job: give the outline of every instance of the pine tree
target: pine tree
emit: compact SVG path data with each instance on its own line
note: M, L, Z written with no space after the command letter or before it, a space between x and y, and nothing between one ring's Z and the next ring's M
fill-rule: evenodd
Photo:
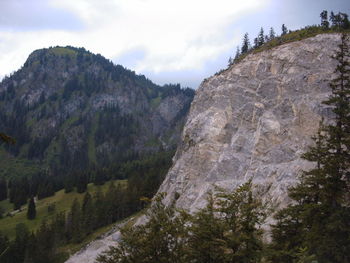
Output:
M185 232L183 229L185 224L183 218L180 216L175 216L175 209L173 205L165 207L162 201L164 194L161 194L155 197L154 202L146 215L148 220L144 225L130 226L126 226L121 229L121 239L118 245L119 246L111 247L109 251L105 252L98 257L97 261L103 263L118 263L141 262L145 263L162 262L176 263L189 262L184 260L184 243L186 239L184 236Z
M83 220L82 225L82 232L84 232L86 234L90 234L94 228L95 220L95 212L93 203L92 198L89 192L85 192L87 193L84 195L82 206L82 216Z
M214 198L211 193L207 199L207 206L196 213L192 217L190 221L191 222L190 226L188 230L190 234L188 238L188 243L187 248L188 258L189 262L225 262L225 252L227 248L224 235L225 230L223 222L216 216L217 212L215 208L215 202Z
M5 178L1 177L0 180L0 201L7 199L7 183Z
M36 233L36 245L37 249L36 253L37 261L34 262L37 263L41 263L52 262L54 257L56 248L55 239L55 234L52 229L50 224L45 221L47 220L43 220L39 228Z
M250 45L248 33L245 33L243 40L243 41L241 49L241 54L244 54L248 52L250 48Z
M276 36L275 32L273 28L274 27L271 27L269 33L268 39L271 40L275 38Z
M258 47L262 46L265 42L264 35L264 31L262 27L261 27L258 37L258 43L257 41Z
M66 229L66 236L68 240L72 240L72 242L77 243L81 242L82 238L83 238L82 227L82 214L80 205L77 199L75 199L72 205L67 217L65 229Z
M34 197L31 197L28 203L27 214L27 219L32 220L36 218L36 205L35 207Z
M285 24L282 24L281 30L282 30L281 36L282 34L282 36L287 34L288 33L287 26L286 28Z
M320 13L321 21L321 26L327 29L329 28L328 16L328 12L325 10L324 10Z
M237 47L234 59L234 60L232 61L237 62L241 54L240 55L240 50L238 46Z
M228 66L232 65L233 64L233 60L232 57L229 57L228 62Z
M303 173L299 184L290 190L289 196L296 202L279 212L277 223L273 228L273 245L288 249L283 253L289 255L289 259L283 262L292 262L297 260L297 252L301 249L307 249L303 256L315 256L320 263L332 262L337 263L350 261L348 253L350 246L349 238L350 234L350 221L349 190L350 182L349 178L350 160L350 72L349 64L350 56L348 44L349 40L347 35L343 34L340 45L335 57L338 62L335 72L337 76L330 84L332 92L330 98L323 103L331 106L335 116L334 123L325 126L321 123L319 133L313 138L315 143L303 157L307 160L315 163L315 168ZM293 223L295 231L290 233L283 230L290 228ZM283 233L283 239L278 234Z
M262 231L261 226L265 222L267 211L267 206L260 200L259 196L254 196L252 190L252 182L250 179L248 182L240 186L232 192L222 191L217 194L218 202L217 201L218 211L223 217L225 232L224 238L226 245L226 251L231 251L231 253L225 253L225 262L258 262L261 260L263 253Z

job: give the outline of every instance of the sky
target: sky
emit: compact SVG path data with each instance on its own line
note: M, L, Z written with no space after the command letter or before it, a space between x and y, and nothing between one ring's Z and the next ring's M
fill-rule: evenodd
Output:
M19 69L33 50L55 46L68 46L83 47L94 53L98 53L113 61L147 77L157 84L178 83L185 87L197 88L203 79L226 67L229 57L234 55L237 46L241 45L243 35L247 31L251 40L256 37L262 26L267 33L271 26L279 35L282 23L292 30L306 26L320 23L319 13L323 10L350 13L350 0L344 0L152 0L0 0L0 79Z

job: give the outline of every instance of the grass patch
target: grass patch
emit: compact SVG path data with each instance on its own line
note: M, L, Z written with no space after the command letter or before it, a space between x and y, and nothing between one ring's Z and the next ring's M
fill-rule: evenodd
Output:
M55 55L62 56L66 55L71 56L76 56L77 52L69 48L61 47L56 47L49 49L51 53L53 53Z
M157 97L152 99L150 103L151 107L153 108L157 108L160 104L161 101L161 97L159 96Z
M25 223L28 227L30 231L35 231L40 225L43 219L49 220L54 218L58 213L63 212L68 212L73 202L76 198L81 202L85 193L80 194L76 192L64 193L64 190L60 190L53 196L36 201L36 208L37 214L36 219L32 220L28 220L26 217L27 210L26 209L26 205L22 206L21 211L13 216L12 217L8 216L0 220L0 231L6 235L12 240L15 236L15 228L17 224L21 223ZM88 191L93 194L100 189L102 192L106 192L109 186L109 183L105 183L104 185L100 186L95 186L92 183L88 185ZM5 214L12 211L13 205L8 202L8 200L0 201L0 205L5 209ZM55 204L55 211L51 213L48 212L48 206L54 204ZM121 183L125 183L125 180L118 180L117 182Z

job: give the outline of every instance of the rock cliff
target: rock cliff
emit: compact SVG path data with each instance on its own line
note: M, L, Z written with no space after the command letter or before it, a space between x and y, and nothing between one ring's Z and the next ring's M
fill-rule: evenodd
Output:
M259 186L266 188L270 186L265 195L280 205L288 204L287 188L295 183L301 171L309 168L313 165L300 158L312 141L310 136L315 135L322 115L327 121L332 119L332 111L321 103L330 93L329 83L337 63L331 56L337 48L340 40L340 34L322 34L308 39L282 45L266 51L248 55L240 62L231 66L226 70L205 80L197 91L186 123L182 135L182 139L174 159L174 163L158 192L167 192L167 203L177 195L177 206L193 211L205 205L205 194L216 185L231 189L251 178Z

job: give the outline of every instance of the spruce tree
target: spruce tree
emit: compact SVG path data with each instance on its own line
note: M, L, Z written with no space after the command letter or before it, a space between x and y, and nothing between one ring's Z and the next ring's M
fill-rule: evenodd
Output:
M235 56L233 62L237 62L241 54L240 55L240 50L238 46L237 45Z
M82 227L82 231L86 234L90 234L94 228L95 220L95 211L93 203L92 198L89 192L86 192L85 196L84 194L84 197L82 205L82 220L83 218Z
M98 257L97 262L104 263L127 263L131 262L138 263L152 263L157 262L182 263L189 262L184 259L184 243L186 239L184 236L185 232L183 229L185 224L182 216L175 216L176 211L173 205L165 207L162 201L164 194L159 194L154 198L154 202L151 207L146 213L147 221L144 225L130 226L126 226L121 229L121 238L117 246L109 248L111 249L105 252Z
M34 197L31 197L28 203L27 214L27 219L31 220L35 219L36 215L36 208L34 200Z
M248 33L245 33L243 40L242 46L241 49L241 54L244 54L248 52L250 47L250 43Z
M264 32L263 28L261 27L258 37L258 43L257 41L258 47L259 47L263 45L265 43Z
M7 199L7 183L5 178L1 177L0 180L0 201Z
M282 24L281 30L282 30L281 36L282 34L282 36L287 34L288 31L286 26L284 25L286 24Z
M275 38L276 36L275 32L273 28L274 27L271 27L269 33L268 40L271 40Z
M320 13L321 21L321 26L326 29L330 28L329 27L328 14L329 13L325 10L324 10Z
M190 225L189 230L190 234L188 238L188 243L187 247L188 255L189 262L225 262L225 252L227 248L224 235L225 230L224 225L222 220L217 217L217 212L215 208L215 202L214 198L211 193L207 199L207 206L203 209L202 209L192 216Z
M261 260L263 253L263 246L262 237L263 231L261 228L265 221L267 213L267 206L260 200L259 196L253 195L252 182L250 179L248 182L240 186L232 192L222 191L217 194L218 203L217 204L219 214L223 216L224 228L224 238L226 246L225 251L231 251L231 253L225 252L225 262L258 262Z

